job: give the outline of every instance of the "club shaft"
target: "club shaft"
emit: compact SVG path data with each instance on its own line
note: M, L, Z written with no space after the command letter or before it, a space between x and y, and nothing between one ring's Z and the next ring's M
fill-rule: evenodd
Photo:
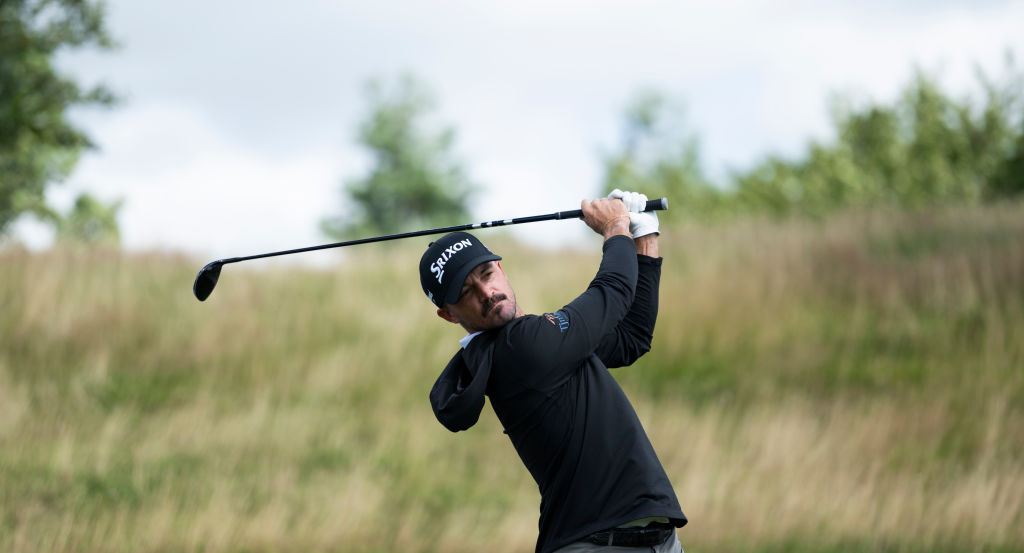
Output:
M560 220L581 218L583 214L581 209L546 214L451 226L366 238L266 253L218 260L219 264L226 264L257 259L356 245L368 243L379 242L460 231L467 231L477 229L554 220ZM667 209L667 198L648 200L645 211Z

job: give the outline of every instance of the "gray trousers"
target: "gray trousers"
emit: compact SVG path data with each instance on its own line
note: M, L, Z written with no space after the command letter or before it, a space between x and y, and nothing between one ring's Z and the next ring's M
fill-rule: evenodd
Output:
M594 544L588 541L578 541L558 549L553 553L663 553L684 553L681 545L674 532L673 535L663 543L657 546L643 547L625 547L600 545Z

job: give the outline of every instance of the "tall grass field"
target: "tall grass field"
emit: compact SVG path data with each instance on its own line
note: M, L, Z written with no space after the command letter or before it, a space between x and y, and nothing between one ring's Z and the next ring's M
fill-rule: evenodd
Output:
M536 539L539 493L488 407L475 428L453 435L435 421L426 395L464 332L438 318L419 287L416 265L428 239L350 248L327 270L258 262L225 266L216 292L202 304L191 295L192 280L206 260L178 254L64 249L34 253L12 246L0 250L0 552L49 552L531 552ZM822 221L753 220L663 229L661 308L652 351L636 364L613 372L632 400L691 520L678 534L687 552L1024 552L1024 204L985 207L849 213ZM515 244L497 231L479 231L502 261L526 312L556 310L584 290L599 263L599 237L577 249L554 251ZM553 234L571 222L545 223Z

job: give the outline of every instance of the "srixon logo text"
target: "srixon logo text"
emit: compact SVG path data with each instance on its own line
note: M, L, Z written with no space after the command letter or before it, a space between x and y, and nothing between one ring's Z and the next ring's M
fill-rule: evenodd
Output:
M436 276L438 283L441 283L444 272L444 267L448 260L457 253L465 248L471 247L473 243L468 239L464 239L447 248L435 262L431 264L430 269Z

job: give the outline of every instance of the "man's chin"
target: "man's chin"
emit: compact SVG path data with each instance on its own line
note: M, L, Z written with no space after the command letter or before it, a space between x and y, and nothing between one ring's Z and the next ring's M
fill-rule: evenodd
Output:
M503 300L493 306L485 316L489 328L497 328L503 326L509 322L514 318L514 308L510 302Z

